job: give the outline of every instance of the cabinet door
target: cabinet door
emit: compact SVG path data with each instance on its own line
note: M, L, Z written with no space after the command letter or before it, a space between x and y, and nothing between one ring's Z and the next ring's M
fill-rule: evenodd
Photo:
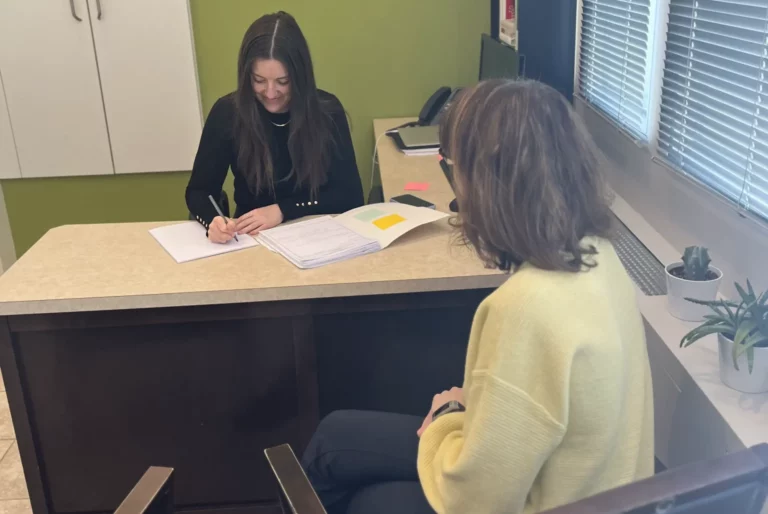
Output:
M0 5L0 66L22 177L112 174L113 170L86 0L73 0L74 16L67 0L1 0Z
M21 177L17 156L16 149L7 108L2 80L2 74L0 69L0 179L19 178Z
M129 173L187 170L191 169L201 133L202 121L188 0L90 0L91 19L116 172Z

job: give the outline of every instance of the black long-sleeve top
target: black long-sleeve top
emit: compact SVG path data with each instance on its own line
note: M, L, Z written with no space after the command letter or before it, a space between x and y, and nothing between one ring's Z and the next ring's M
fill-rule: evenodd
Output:
M290 127L290 112L275 114L262 110L263 115L268 117L270 122L270 148L273 165L274 191L264 190L255 194L250 190L244 174L237 162L238 146L234 135L235 107L233 94L220 98L212 108L205 123L189 183L186 190L186 203L191 213L207 228L217 213L208 196L219 199L227 172L230 167L234 176L234 201L238 205L234 216L238 217L254 209L274 204L280 207L285 221L308 215L341 213L363 205L363 193L349 127L344 109L338 99L329 93L320 90L321 105L325 105L331 117L332 146L330 163L326 181L315 196L311 198L309 185L305 184L298 189L295 178L285 179L290 175L292 163L287 144Z

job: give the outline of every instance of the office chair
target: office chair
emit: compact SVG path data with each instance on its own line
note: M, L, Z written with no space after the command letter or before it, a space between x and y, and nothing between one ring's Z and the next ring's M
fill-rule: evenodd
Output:
M229 199L226 191L222 190L218 202L219 207L220 207L222 212L227 218L231 218L230 210ZM189 216L189 220L195 221L196 218L190 211Z
M550 510L541 514L721 514L725 513L759 514L766 503L766 494L768 490L768 444L762 444L752 448L721 457L695 463L666 471L647 479L608 491L583 500ZM264 450L279 484L284 514L324 514L325 511L288 444Z
M766 504L766 495L768 491L768 444L762 444L755 447L721 457L691 464L663 472L653 477L612 490L577 502L548 511L542 514L719 514L727 513L759 514Z
M155 467L150 467L113 514L173 514L174 510L173 495L173 468Z

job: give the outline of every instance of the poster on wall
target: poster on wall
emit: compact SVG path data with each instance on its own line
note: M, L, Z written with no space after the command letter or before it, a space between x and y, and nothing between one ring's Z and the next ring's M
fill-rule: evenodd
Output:
M499 22L499 39L517 50L517 11L516 0L499 0L500 11Z

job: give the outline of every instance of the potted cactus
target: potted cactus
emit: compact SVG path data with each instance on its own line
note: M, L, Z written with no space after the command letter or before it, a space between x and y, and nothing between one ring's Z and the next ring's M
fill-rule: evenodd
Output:
M700 246L686 247L682 261L670 264L666 268L668 310L674 316L685 321L701 321L708 311L707 307L700 302L714 301L717 297L719 286L722 279L722 272L711 264L708 249ZM690 302L688 299L698 300L699 302Z
M751 284L747 280L747 290L736 283L736 288L740 296L739 303L725 300L702 302L696 302L710 311L703 324L689 332L681 341L681 347L686 347L706 336L712 334L718 334L721 380L731 388L748 393L757 393L768 392L768 289L759 296L755 294Z

